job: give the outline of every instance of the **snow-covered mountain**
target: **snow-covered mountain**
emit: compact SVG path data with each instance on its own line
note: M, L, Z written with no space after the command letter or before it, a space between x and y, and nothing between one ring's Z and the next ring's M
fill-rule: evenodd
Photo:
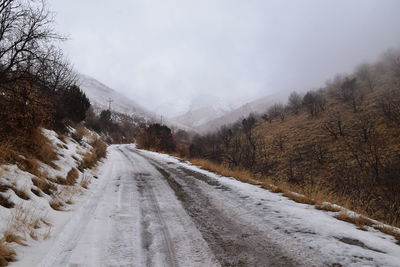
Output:
M147 110L139 104L113 89L112 89L99 81L89 76L82 74L78 74L78 84L85 93L90 100L92 105L96 110L101 109L108 109L110 99L112 100L111 107L113 111L129 115L141 116L150 119L155 119L156 115L151 112Z
M246 103L236 108L227 108L227 105L219 106L221 105L210 105L191 110L180 116L175 117L173 120L193 128L198 132L204 133L216 130L222 126L234 123L238 120L247 116L252 113L262 114L270 107L274 104L281 101L287 97L286 94L276 94L263 97Z
M204 106L206 107L201 107L196 109L190 110L187 112L179 116L173 118L174 120L190 127L195 128L201 125L217 118L223 115L228 112L229 112L229 110L212 106Z
M247 103L222 115L222 116L206 122L198 126L197 129L202 132L206 132L215 130L219 128L224 125L232 124L241 119L246 117L252 113L258 114L262 114L266 112L266 110L274 104L279 102L286 97L282 94L276 94L274 95L269 95Z
M148 110L139 104L124 95L109 87L97 80L87 75L82 74L78 74L78 84L88 97L95 111L98 111L108 109L110 99L112 100L111 109L113 112L123 114L135 119L139 119L140 121L157 122L161 122L174 129L182 129L188 131L194 131L191 127L182 124L177 121L163 117Z

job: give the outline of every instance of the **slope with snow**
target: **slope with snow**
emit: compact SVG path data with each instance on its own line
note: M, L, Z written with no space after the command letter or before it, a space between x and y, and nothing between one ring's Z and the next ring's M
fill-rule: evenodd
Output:
M179 122L184 125L186 125L193 128L196 128L201 125L217 118L228 112L228 110L222 109L212 106L206 106L204 107L199 108L191 110L190 110L184 114L181 115L173 118L174 120Z
M234 108L232 106L219 102L214 103L211 105L206 104L197 108L190 110L184 114L173 118L173 120L194 129L200 133L205 133L217 130L222 126L232 124L241 119L244 118L253 113L258 114L263 114L268 108L286 98L286 94L282 93L280 94L270 95L251 101Z
M52 239L32 248L24 248L23 258L13 266L83 266L400 266L400 248L392 237L372 229L365 231L358 230L354 225L335 219L333 213L317 210L312 206L296 203L279 194L272 193L257 186L243 183L228 177L222 177L170 156L136 149L133 145L114 145L109 148L109 157L98 171L99 181L92 189L92 194L83 205L77 205L71 213L70 219L66 221L64 229L57 229Z
M120 119L126 115L135 121L137 120L149 122L161 122L174 129L182 129L188 131L194 131L191 127L174 120L166 118L149 111L131 99L93 78L83 74L78 74L78 84L85 93L96 111L105 110L109 108L109 100L112 100L111 105L111 109L115 118Z
M86 75L80 74L78 76L78 84L85 93L90 100L92 105L97 109L108 109L109 105L109 100L112 100L111 106L113 111L129 115L138 115L147 118L155 119L156 115L147 110L137 103L122 94L107 86L95 79Z
M84 136L79 143L67 135L60 137L56 132L42 128L43 133L55 147L58 157L51 166L38 161L40 174L35 175L23 170L17 164L10 164L0 165L1 188L0 193L3 197L14 203L14 207L7 208L0 205L0 239L9 234L12 234L22 239L27 246L21 246L11 242L11 246L17 251L17 259L23 260L29 255L29 261L24 263L22 266L31 266L30 261L37 261L42 255L31 254L35 248L44 244L48 244L48 239L66 226L66 222L71 218L68 210L73 209L73 203L77 204L83 199L82 195L86 195L87 191L83 181L88 181L93 180L93 173L89 170L79 171L77 170L85 154L89 152L92 148L90 144L91 138L96 135ZM67 185L64 182L68 173L75 168L78 176L75 184ZM52 187L47 189L41 186L40 183L51 183ZM59 208L55 209L52 204L57 203ZM75 132L75 129L69 128L70 133Z

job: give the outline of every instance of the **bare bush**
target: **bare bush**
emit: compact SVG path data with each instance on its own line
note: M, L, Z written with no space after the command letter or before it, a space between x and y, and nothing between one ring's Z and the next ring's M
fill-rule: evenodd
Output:
M377 84L377 80L373 69L373 66L367 63L363 63L356 68L355 74L365 87L367 87L369 91L373 91L375 88Z
M281 119L282 122L285 118L285 108L283 104L277 103L279 104L275 104L268 109L266 114L267 114L268 121L273 122L271 121L277 118Z
M288 107L291 112L296 115L298 115L302 107L302 96L296 92L293 92L289 95L288 100Z
M326 107L326 98L321 94L323 93L318 92L308 91L303 98L303 104L307 109L312 117L316 117L316 116L320 115L320 113L324 111Z
M329 114L328 120L327 120L321 124L321 128L325 131L330 135L336 139L345 135L344 129L345 127L344 121L340 113L336 112L332 112L334 113Z
M379 100L377 105L379 109L380 109L387 121L393 122L397 124L397 125L400 124L400 89L392 89L394 90L387 91L381 96Z

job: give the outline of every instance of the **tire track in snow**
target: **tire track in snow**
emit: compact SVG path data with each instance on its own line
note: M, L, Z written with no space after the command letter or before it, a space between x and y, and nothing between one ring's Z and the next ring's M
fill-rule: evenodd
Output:
M114 172L115 165L111 165L113 166L105 172L99 179L102 183L96 191L94 196L88 199L88 202L84 206L80 207L79 211L66 223L64 228L55 241L51 249L44 257L38 265L40 267L69 266L69 261L74 249L85 231L92 216L95 212L103 195L105 190L110 185L110 180L105 178Z
M172 243L172 239L158 203L151 185L146 178L147 174L143 173L138 173L135 177L138 183L139 192L145 196L146 194L151 202L149 203L154 211L154 214L157 219L159 225L161 230L166 251L166 255L168 262L171 267L177 267L176 253L175 252L174 247ZM130 156L130 155L126 153L121 149L118 150L134 165L134 160ZM146 265L149 266L150 259L146 259ZM148 245L143 245L144 249ZM147 234L143 234L146 236ZM147 231L147 229L144 230Z

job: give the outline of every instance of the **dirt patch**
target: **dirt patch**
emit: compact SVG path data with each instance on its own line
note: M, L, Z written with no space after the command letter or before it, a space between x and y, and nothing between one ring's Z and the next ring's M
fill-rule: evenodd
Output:
M186 169L182 167L175 169L168 165L163 166L151 160L150 161L164 177L173 190L185 209L188 213L206 241L214 253L221 266L302 266L286 255L284 251L268 239L266 233L260 231L250 226L242 224L235 219L213 205L208 198L200 189L195 179L187 179L186 175L205 182L214 187L223 187L220 183L200 173Z
M187 175L202 181L205 182L210 185L214 186L219 189L227 191L230 189L222 185L217 181L199 172L194 171L183 167L178 167L179 170L183 172Z

